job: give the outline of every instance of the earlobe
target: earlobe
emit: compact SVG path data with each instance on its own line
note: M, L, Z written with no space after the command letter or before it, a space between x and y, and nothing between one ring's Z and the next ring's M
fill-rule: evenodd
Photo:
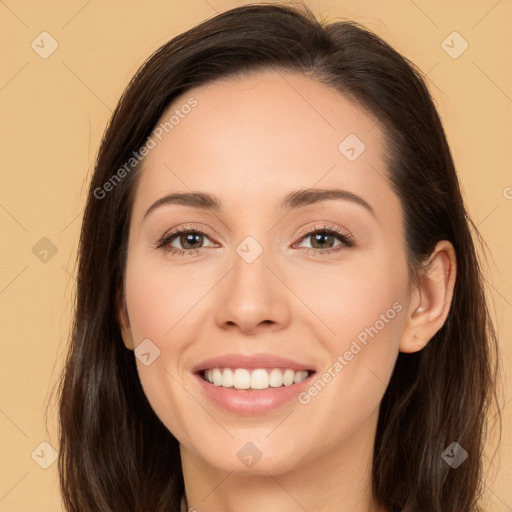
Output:
M127 310L126 305L122 291L118 289L116 304L117 320L125 347L130 350L134 350L134 344Z
M407 315L406 321L400 344L400 352L411 353L423 349L445 322L451 306L454 291L456 276L456 255L453 246L450 242L443 240L438 243L425 266L425 270L413 295Z

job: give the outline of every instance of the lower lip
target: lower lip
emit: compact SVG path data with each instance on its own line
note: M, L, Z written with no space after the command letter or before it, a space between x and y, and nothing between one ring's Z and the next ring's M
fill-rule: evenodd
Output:
M252 415L261 414L270 411L279 407L295 398L310 385L314 372L312 372L305 380L299 383L288 386L282 386L274 388L270 387L263 390L252 390L254 389L241 390L214 385L204 380L201 375L195 374L202 389L208 398L218 406L228 412L247 415Z

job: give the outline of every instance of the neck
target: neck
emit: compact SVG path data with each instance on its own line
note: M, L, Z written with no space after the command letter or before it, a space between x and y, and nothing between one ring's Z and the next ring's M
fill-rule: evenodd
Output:
M224 471L209 464L195 453L180 445L187 506L187 510L218 510L224 512L274 510L285 512L305 511L314 512L386 512L373 503L371 488L371 472L377 415L362 428L347 437L336 447L326 447L324 451L300 465L284 472L266 470L262 459L255 465L251 474L241 474L234 471Z

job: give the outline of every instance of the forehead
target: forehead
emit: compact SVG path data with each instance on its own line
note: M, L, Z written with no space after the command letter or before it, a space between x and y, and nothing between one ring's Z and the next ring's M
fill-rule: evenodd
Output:
M139 184L135 207L171 191L204 190L228 198L234 208L252 203L256 206L263 201L278 200L292 188L340 186L357 193L364 191L367 196L393 195L385 177L384 148L384 135L376 118L333 88L323 83L296 73L263 71L252 76L218 80L189 90L176 98L163 114L156 128L161 127L159 137L152 136L156 143L145 159Z

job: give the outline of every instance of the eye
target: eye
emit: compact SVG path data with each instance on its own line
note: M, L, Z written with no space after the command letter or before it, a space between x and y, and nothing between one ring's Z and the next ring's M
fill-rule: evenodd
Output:
M307 253L322 254L326 254L341 250L344 248L354 246L355 242L353 238L350 234L335 227L325 225L321 227L314 226L316 227L312 230L308 231L300 237L300 241L310 240L310 246L306 247ZM337 239L340 243L338 245L334 245Z
M179 255L191 255L196 254L206 247L202 244L207 240L211 242L210 237L214 237L213 233L186 226L177 228L166 234L157 242L156 248L161 248L170 254ZM323 225L323 226L315 226L313 230L306 231L301 235L300 242L310 239L310 246L304 248L308 253L312 253L316 255L323 255L338 251L355 245L354 239L350 234L335 227ZM210 243L209 247L214 247L216 243ZM334 245L337 240L340 244Z
M197 253L199 250L204 248L203 244L205 240L209 240L209 236L213 236L213 233L206 232L195 228L180 227L166 234L157 242L156 248L162 248L172 254L184 255L186 253L188 255ZM181 248L176 246L177 245L181 246ZM215 244L211 244L213 247Z

